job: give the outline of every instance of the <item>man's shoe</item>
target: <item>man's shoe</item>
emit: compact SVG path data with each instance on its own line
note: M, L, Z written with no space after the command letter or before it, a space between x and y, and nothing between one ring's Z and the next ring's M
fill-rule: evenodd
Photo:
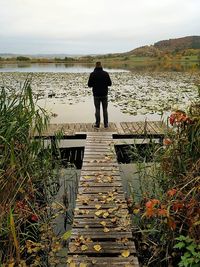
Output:
M95 124L94 123L93 128L99 128L99 125Z
M106 124L105 123L104 128L108 128L108 124Z

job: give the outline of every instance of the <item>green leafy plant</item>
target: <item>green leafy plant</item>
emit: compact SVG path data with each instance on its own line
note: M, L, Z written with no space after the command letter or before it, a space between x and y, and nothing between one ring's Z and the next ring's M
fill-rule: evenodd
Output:
M183 255L181 256L181 260L178 265L180 267L198 267L200 264L200 244L198 244L192 239L188 236L184 236L182 235L178 237L174 240L180 241L173 247L176 249L178 249L183 252Z

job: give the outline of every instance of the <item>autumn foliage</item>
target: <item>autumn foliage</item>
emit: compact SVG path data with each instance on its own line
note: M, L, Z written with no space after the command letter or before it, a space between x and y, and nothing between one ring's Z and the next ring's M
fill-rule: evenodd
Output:
M169 118L169 123L171 127L163 143L163 148L156 159L159 163L158 171L159 175L158 180L161 194L145 192L140 202L132 205L132 209L134 221L138 223L138 230L136 233L137 238L136 242L138 247L139 257L144 266L199 266L200 260L196 255L200 253L198 245L200 241L200 207L199 203L200 197L199 191L200 179L200 114L199 103L195 103L190 109L189 113L179 110L172 113ZM181 236L184 240L183 236L191 241L188 246L191 245L196 249L192 255L187 252L187 245L177 243Z

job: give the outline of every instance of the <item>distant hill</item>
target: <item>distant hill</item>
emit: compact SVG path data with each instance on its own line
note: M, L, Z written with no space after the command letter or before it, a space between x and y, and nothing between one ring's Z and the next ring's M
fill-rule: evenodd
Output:
M188 49L200 49L200 36L188 36L186 37L179 38L173 39L165 40L157 42L154 45L154 47L159 49L163 51L167 51L171 52L179 50Z
M180 55L184 56L193 55L200 58L200 36L186 36L186 37L170 39L168 40L162 40L157 42L152 45L148 45L139 47L132 50L128 52L122 53L115 53L96 55L81 55L75 54L77 55L67 54L28 54L4 53L0 53L0 58L7 60L7 61L12 60L12 58L23 56L30 58L33 62L45 60L53 61L57 61L61 62L61 59L66 61L66 57L68 59L72 58L72 60L82 62L92 62L98 58L100 58L104 60L109 59L109 60L113 58L120 57L129 59L129 56L148 57L160 57L164 56L168 53L172 55Z
M171 53L176 52L182 51L188 49L200 49L200 36L189 36L185 37L159 41L155 43L153 44L155 45L145 46L139 47L126 53L124 53L124 55L128 55L145 56L159 56L164 53L167 52Z

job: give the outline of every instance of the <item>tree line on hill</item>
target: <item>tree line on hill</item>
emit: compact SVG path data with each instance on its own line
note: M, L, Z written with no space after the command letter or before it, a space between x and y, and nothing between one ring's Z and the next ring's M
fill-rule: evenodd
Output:
M122 53L113 53L101 55L93 55L95 56L90 55L75 57L67 56L59 57L55 55L55 58L43 57L34 57L21 55L17 56L0 56L0 61L2 62L6 61L7 62L14 62L47 63L87 63L91 63L98 59L104 60L115 59L117 58L123 60L128 60L132 57L150 57L159 59L164 58L168 59L168 58L176 56L177 58L182 56L183 57L196 56L196 60L200 61L200 36L187 36L187 37L158 41L152 45L148 45L139 47L128 52ZM189 59L188 57L184 59Z

